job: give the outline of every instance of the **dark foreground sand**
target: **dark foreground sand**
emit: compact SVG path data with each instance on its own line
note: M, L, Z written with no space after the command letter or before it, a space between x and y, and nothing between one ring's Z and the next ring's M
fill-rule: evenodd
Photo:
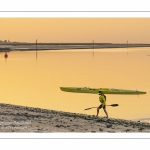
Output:
M57 133L64 132L78 132L82 133L89 132L138 132L146 132L146 133L150 132L150 124L148 123L144 123L136 121L134 121L119 119L100 117L93 116L89 115L72 113L68 112L64 112L51 110L37 108L20 106L16 105L4 104L0 103L0 132L47 132L45 133L54 132L52 133L59 132Z

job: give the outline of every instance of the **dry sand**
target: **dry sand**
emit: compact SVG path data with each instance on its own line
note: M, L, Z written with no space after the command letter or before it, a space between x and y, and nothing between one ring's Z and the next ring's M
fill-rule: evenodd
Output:
M66 112L52 110L20 106L16 105L4 104L0 103L0 132L31 132L29 133L38 132L48 133L52 132L55 133L55 132L59 133L72 132L78 132L82 133L91 132L102 132L106 133L110 132L114 133L121 132L146 132L146 133L150 132L150 124L148 123L144 123L136 121L134 121L119 119L112 118L98 117L90 115L81 114Z

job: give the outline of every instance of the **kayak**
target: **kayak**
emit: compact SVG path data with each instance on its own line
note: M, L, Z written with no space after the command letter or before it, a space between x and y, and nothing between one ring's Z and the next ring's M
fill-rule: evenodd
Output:
M60 87L61 90L67 92L82 93L98 94L98 92L100 92L104 94L121 94L132 95L136 95L145 94L147 93L143 91L133 90L120 89L110 88L97 88L81 87Z

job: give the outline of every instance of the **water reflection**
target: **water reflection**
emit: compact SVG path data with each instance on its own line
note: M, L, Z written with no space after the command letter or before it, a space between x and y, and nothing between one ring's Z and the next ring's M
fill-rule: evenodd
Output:
M11 51L7 65L5 65L7 60L4 58L4 54L0 53L0 72L1 76L0 81L1 84L0 89L1 92L0 97L2 103L18 104L18 105L38 107L50 109L79 113L83 113L93 115L97 115L95 110L84 111L84 109L93 106L98 106L99 104L98 95L94 94L81 94L62 92L60 89L61 86L101 88L117 88L146 91L147 95L135 96L113 95L107 95L107 105L115 103L119 104L119 106L114 108L112 107L106 107L110 117L126 119L143 118L149 118L150 114L150 95L147 91L150 87L150 71L149 67L150 61L149 57L144 57L149 54L150 48L128 48L129 56L127 58L126 49L99 49L76 50L38 51L38 58L35 57L36 51ZM99 114L101 116L106 116L101 110Z

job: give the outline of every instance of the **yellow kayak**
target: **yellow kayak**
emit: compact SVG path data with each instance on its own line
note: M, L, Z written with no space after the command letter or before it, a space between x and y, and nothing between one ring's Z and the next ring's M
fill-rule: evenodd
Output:
M102 92L104 94L121 94L132 95L136 95L145 94L147 93L143 91L133 90L120 89L108 88L97 88L81 87L60 87L61 90L67 92L83 93L85 93L98 94L98 92Z

